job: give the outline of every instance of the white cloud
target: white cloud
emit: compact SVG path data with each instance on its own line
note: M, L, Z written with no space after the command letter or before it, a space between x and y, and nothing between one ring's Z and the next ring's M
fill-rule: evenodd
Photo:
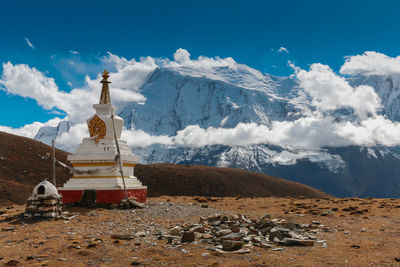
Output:
M284 52L288 54L289 54L289 52L287 48L281 46L277 51L278 53L282 53Z
M88 128L86 123L79 123L70 127L69 132L65 132L56 138L55 142L57 146L58 147L67 151L74 151L79 144L81 143L82 139L89 136Z
M235 128L212 128L203 129L196 125L191 125L180 131L174 136L153 136L141 130L124 130L122 138L128 141L130 146L146 146L154 144L189 146L201 146L218 144L227 145L245 145L266 143L275 145L317 149L325 146L372 145L400 145L400 127L397 122L393 122L378 114L381 107L380 99L370 86L351 87L345 78L337 74L328 66L320 64L312 64L309 70L303 70L289 62L293 68L302 90L310 96L313 111L303 114L303 117L293 121L272 121L270 126L240 123ZM85 119L93 113L92 104L98 102L101 86L99 82L101 78L100 74L94 79L85 76L85 86L66 92L59 90L54 80L36 69L23 64L14 65L9 62L3 64L3 72L0 83L6 92L34 99L43 107L49 110L56 108L67 113L67 118L73 125L68 133L64 133L55 140L62 148L76 147L88 134ZM110 53L102 59L103 63L111 67L111 96L114 103L120 104L132 102L146 102L139 90L151 72L158 67L165 67L178 70L184 74L208 75L207 77L237 84L241 82L251 88L253 80L237 80L236 73L250 73L256 85L265 78L262 73L245 65L239 64L231 58L211 58L202 56L191 60L189 51L178 49L174 55L174 60L145 57L137 61L133 59L129 60ZM371 57L376 52L367 52L363 55L348 58L341 70L341 74L352 74L362 72L370 74L384 73L393 73L397 67L397 60L378 53ZM45 124L34 123L18 129L1 126L0 130L6 131L30 137L34 136L39 128ZM330 112L342 108L352 108L357 117L350 120L337 120ZM377 65L372 64L371 58L378 58L383 61ZM221 75L221 71L238 71L233 75ZM390 63L390 68L385 65L386 59Z
M381 53L376 52L372 51L368 51L360 55L346 57L346 60L344 64L340 69L340 73L346 75L364 74L365 75L387 75L396 74L400 73L400 56L393 58Z
M242 123L233 128L212 128L203 129L196 125L191 125L180 131L174 136L154 137L143 132L139 134L146 140L134 144L140 146L146 146L155 143L193 147L199 147L207 145L245 145L266 143L281 146L289 146L298 148L317 149L327 146L339 146L358 145L373 146L378 144L385 145L393 145L400 144L400 125L385 118L377 113L381 106L380 99L371 87L367 86L351 87L344 78L337 75L326 65L318 64L313 64L307 72L293 65L300 87L309 94L312 100L311 104L317 109L294 121L273 121L271 127L250 123L246 124ZM344 120L339 121L327 111L333 111L341 108L352 108L358 117L356 121ZM131 132L130 139L135 140L136 132Z
M35 49L35 46L31 43L29 39L25 37L26 38L24 38L28 46L32 48L33 49Z
M240 65L234 59L230 57L226 58L221 58L217 57L213 58L203 56L199 56L198 58L194 60L190 59L190 54L186 49L179 48L174 55L174 61L170 61L167 59L158 59L156 64L162 67L177 68L181 68L180 71L186 71L183 69L188 68L195 69L198 74L202 75L203 73L210 74L209 71L215 68L222 67L228 67L233 69L237 69Z
M134 59L128 60L108 52L107 56L103 58L103 62L107 64L116 68L116 71L110 74L110 77L112 92L117 88L127 91L137 91L143 84L148 76L152 71L158 67L153 58L149 57L144 57L137 61Z
M0 82L7 92L12 94L35 99L38 103L40 105L46 109L51 109L60 105L60 101L66 96L61 94L61 95L53 78L48 78L35 68L31 68L27 65L23 64L14 65L8 61L7 63L3 63L3 71Z
M400 127L399 123L390 121L382 116L372 117L360 122L353 122L347 121L337 122L334 117L329 116L323 117L311 116L292 121L274 121L270 128L264 125L258 125L254 123L239 123L235 128L216 128L212 127L205 129L201 128L197 125L188 126L183 130L179 131L176 136L152 136L142 131L124 131L122 138L128 141L129 146L147 146L155 144L161 144L171 146L200 147L208 145L239 145L268 144L280 146L288 146L293 148L312 149L316 149L329 146L331 147L355 145L364 146L372 146L379 145L392 146L400 144Z
M34 138L40 128L45 126L49 126L53 127L57 126L61 119L57 118L52 119L45 123L37 122L33 122L35 123L25 125L22 127L18 128L14 128L6 126L1 126L0 124L0 131L2 131L21 136L24 136L30 138Z
M180 48L179 49L178 48L174 54L174 60L179 63L183 63L191 61L190 60L190 54L187 50Z
M143 146L143 147L155 144L172 145L173 145L173 140L171 137L164 135L158 136L154 136L147 133L142 130L123 130L121 138L124 140L126 140L129 146Z
M85 86L82 88L75 88L68 92L60 91L53 78L49 78L37 69L24 64L18 64L14 65L9 62L3 64L3 72L0 80L0 84L7 93L35 99L39 105L48 110L56 108L67 113L67 119L74 123L82 122L86 119L87 115L93 113L92 104L98 102L101 86L99 82L102 79L100 74L93 80L87 76L85 79ZM126 80L131 80L138 76L129 77L130 64L121 68L119 72L112 76L111 80L114 85L111 91L111 94L115 104L138 101L144 101L144 97L136 91L138 89L133 85L129 86L129 84ZM147 76L150 70L146 70ZM125 81L124 76L128 77Z
M377 110L381 107L381 102L379 97L375 92L373 88L369 86L363 85L353 88L344 78L337 75L328 66L316 63L318 64L312 64L309 71L302 70L298 70L296 75L300 83L300 85L312 98L312 103L319 111L334 110L341 108L353 108L356 114L361 117L365 117L369 114L376 114Z

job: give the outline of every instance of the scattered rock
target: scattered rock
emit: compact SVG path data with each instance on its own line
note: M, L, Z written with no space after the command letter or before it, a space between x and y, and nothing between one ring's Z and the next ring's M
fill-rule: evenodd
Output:
M241 249L231 252L231 254L243 254L251 252L251 250L249 249L242 248L244 249Z
M230 229L233 233L237 233L240 232L240 225L238 223L234 223L236 224L231 225Z
M169 230L169 234L172 235L177 236L181 234L182 228L179 226L175 226L175 227Z
M142 231L140 232L135 233L135 236L138 237L145 237L146 235L146 233Z
M216 232L215 231L215 236L219 237L222 236L227 235L233 232L229 229L222 229L224 230L220 230Z
M88 256L89 254L89 252L85 250L80 250L78 253L79 255L84 256Z
M185 243L189 243L194 241L195 240L195 236L194 232L186 231L184 231L181 239L181 242Z
M271 219L271 215L268 213L267 213L260 218L262 219L266 219L264 218L268 219Z
M289 232L290 230L285 228L279 227L275 227L271 229L269 235L269 240L274 242L275 238L280 239L282 239L286 237L289 237Z
M204 233L206 229L201 225L197 225L193 226L191 229L190 227L190 231L196 233L196 232L200 233Z
M35 257L33 256L27 256L26 261L29 261L35 259Z
M19 261L15 260L11 260L9 261L4 265L7 266L21 266L21 263Z
M277 243L288 246L314 246L314 240L304 240L292 238L285 238Z
M110 237L114 239L125 240L131 240L135 238L135 236L134 235L126 234L115 234Z
M137 202L136 198L131 197L131 198L126 199L122 199L119 205L120 208L123 209L142 209L146 206L142 203Z
M223 250L233 250L241 248L243 246L243 242L242 241L228 240L223 240L222 243Z
M264 242L261 242L260 245L262 248L271 248L272 246L272 244Z
M220 239L221 240L230 240L237 241L242 239L245 235L244 233L240 232L238 233L231 233L227 235L222 236Z
M92 242L87 245L87 249L94 248L96 247L98 243L96 242Z

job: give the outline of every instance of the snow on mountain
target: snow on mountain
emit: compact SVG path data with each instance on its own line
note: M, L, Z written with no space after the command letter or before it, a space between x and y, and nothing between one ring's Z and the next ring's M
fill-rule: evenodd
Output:
M69 131L70 127L70 123L67 121L61 121L56 127L52 127L48 126L40 128L34 139L46 144L51 145L52 141L56 139L57 137L61 136L62 133L67 132Z
M387 76L380 76L376 75L366 76L358 75L354 77L350 77L349 80L350 84L357 85L365 84L373 87L381 99L384 108L384 112L388 117L390 119L394 121L400 121L400 74L394 74Z
M147 100L145 104L133 103L126 106L119 114L125 121L126 129L140 129L153 135L173 135L190 125L198 125L203 128L216 127L232 128L241 122L248 123L253 122L264 125L270 125L271 120L288 120L299 108L289 103L288 99L277 97L270 97L271 93L265 91L249 90L239 86L203 77L193 77L185 76L171 69L157 69L150 76L145 84L141 87L141 92ZM269 88L275 86L275 82L270 81Z
M151 135L162 135L175 136L177 132L191 125L198 125L202 128L215 127L232 128L241 123L253 123L270 126L272 121L293 121L311 109L310 101L295 79L290 77L277 77L263 73L233 61L222 66L204 67L187 65L160 67L151 72L139 91L146 100L145 103L131 103L121 108L118 113L124 120L126 130L141 130ZM278 176L307 184L339 196L355 195L360 196L400 196L399 182L392 177L400 173L400 160L395 148L347 148L297 149L285 146L274 146L265 144L244 146L232 146L216 145L201 147L182 147L156 144L144 147L133 147L134 153L138 155L141 163L164 162L186 164L199 164L224 167L234 167ZM390 119L400 121L400 76L387 77L377 76L362 77L364 76L347 77L351 85L371 85L381 98L385 113ZM63 122L57 127L43 127L34 138L48 144L54 139L70 129L69 122ZM374 189L379 181L370 175L381 172L383 176L381 180L387 190ZM345 109L335 111L339 117L352 116L351 111ZM362 177L372 177L367 182L363 182Z

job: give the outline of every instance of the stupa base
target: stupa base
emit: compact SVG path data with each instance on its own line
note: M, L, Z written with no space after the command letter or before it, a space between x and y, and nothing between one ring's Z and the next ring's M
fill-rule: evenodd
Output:
M125 194L124 190L94 190L96 189L90 190L63 190L61 189L57 191L62 195L64 205L65 204L72 203L87 203L110 204L119 204L121 200L125 198ZM147 196L147 188L129 189L127 191L128 197L134 197L137 201L142 203L146 202Z

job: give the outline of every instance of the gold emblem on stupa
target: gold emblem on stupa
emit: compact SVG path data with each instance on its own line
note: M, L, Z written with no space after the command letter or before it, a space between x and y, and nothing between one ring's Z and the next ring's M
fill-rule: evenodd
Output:
M102 139L105 137L106 133L106 126L105 122L99 117L100 116L94 115L94 117L90 120L88 124L89 132L91 137L96 137L96 142L98 139Z

